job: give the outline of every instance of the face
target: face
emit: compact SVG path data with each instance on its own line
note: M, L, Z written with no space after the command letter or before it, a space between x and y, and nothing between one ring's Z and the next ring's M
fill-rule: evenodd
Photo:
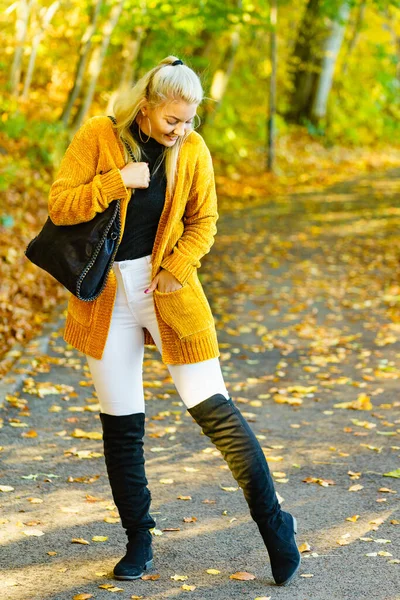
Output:
M168 147L173 146L178 138L183 136L189 130L193 129L193 122L198 104L189 104L181 100L179 101L172 101L152 109L146 104L139 113L137 119L143 132L147 135L150 135L160 143ZM149 126L151 122L151 133Z

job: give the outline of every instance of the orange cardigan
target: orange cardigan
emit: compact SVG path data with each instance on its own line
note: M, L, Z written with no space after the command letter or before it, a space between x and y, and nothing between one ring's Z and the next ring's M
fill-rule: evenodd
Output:
M165 364L193 363L220 356L213 316L197 274L201 258L210 251L217 229L217 200L211 155L201 135L192 130L182 147L178 158L176 186L172 198L167 190L165 203L158 227L152 254L152 280L162 267L172 273L184 287L164 294L157 290L153 292L156 314L162 341L162 359ZM122 144L115 133L110 119L106 116L92 117L78 130L65 153L49 195L49 215L56 225L70 225L91 220L99 212L104 211L112 200L121 198L121 239L123 234L130 191L125 187L119 170L125 165ZM101 359L109 330L117 286L115 274L111 269L105 288L99 297L91 302L82 301L71 295L69 300L64 339L77 349L97 359ZM145 344L155 345L148 330L144 328Z

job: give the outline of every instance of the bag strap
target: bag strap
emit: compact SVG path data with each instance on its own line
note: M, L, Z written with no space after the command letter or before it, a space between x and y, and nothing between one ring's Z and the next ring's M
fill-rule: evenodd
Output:
M122 140L133 162L137 162L133 154L132 150L130 146L126 140ZM115 126L117 123L117 122L114 116L108 115L108 116Z

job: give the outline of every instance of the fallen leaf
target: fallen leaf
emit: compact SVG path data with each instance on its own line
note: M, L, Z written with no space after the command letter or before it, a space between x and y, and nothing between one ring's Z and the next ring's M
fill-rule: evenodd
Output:
M73 598L73 600L88 600L91 598L93 598L93 596L92 594L84 593L80 593L82 594L75 595Z
M352 486L348 489L348 491L353 492L359 491L365 487L359 484L357 484Z
M184 581L188 579L188 576L175 574L175 575L169 577L173 580L176 581Z
M311 547L308 542L304 542L299 546L298 547L299 552L301 553L311 551Z
M191 585L183 584L180 588L186 591L193 591L197 588L196 587L195 585Z
M205 571L209 574L215 575L220 574L220 571L216 569L208 569Z
M92 541L97 542L104 542L108 540L108 537L106 536L93 536L92 539Z
M14 491L14 488L11 486L4 485L0 485L0 492L9 492Z
M387 477L400 478L400 469L396 469L396 470L386 473L383 474L383 476ZM1 490L1 485L0 488Z
M237 572L231 575L230 574L230 579L240 580L243 581L252 580L256 578L255 575L252 574L247 572Z
M106 517L102 520L105 522L111 524L115 524L120 522L120 518L118 517Z
M146 581L149 580L154 580L154 581L159 579L160 577L160 575L158 574L146 574L141 577L141 579Z
M76 543L86 545L90 545L90 542L82 538L74 538L70 541L73 543Z
M80 429L76 429L72 432L71 436L75 438L82 438L96 440L102 440L102 433L100 432L86 432Z
M102 584L98 586L98 587L102 589L105 589L110 592L115 592L124 591L124 589L122 588L117 587L112 584Z
M27 536L32 536L39 537L43 535L45 535L43 531L36 529L31 529L27 530L24 530L21 532Z

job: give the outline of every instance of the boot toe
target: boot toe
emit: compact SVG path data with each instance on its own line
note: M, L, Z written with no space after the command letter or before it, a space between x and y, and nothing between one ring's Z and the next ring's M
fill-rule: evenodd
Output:
M151 559L145 562L142 566L128 562L123 558L114 568L113 573L115 578L121 580L132 580L140 578L145 572L153 567L153 560Z
M297 523L295 518L289 512L281 511L279 527L275 522L274 527L264 526L261 531L270 558L272 573L275 581L277 585L282 586L289 584L293 579L299 568L301 563L301 556L296 544L295 537L297 530Z

